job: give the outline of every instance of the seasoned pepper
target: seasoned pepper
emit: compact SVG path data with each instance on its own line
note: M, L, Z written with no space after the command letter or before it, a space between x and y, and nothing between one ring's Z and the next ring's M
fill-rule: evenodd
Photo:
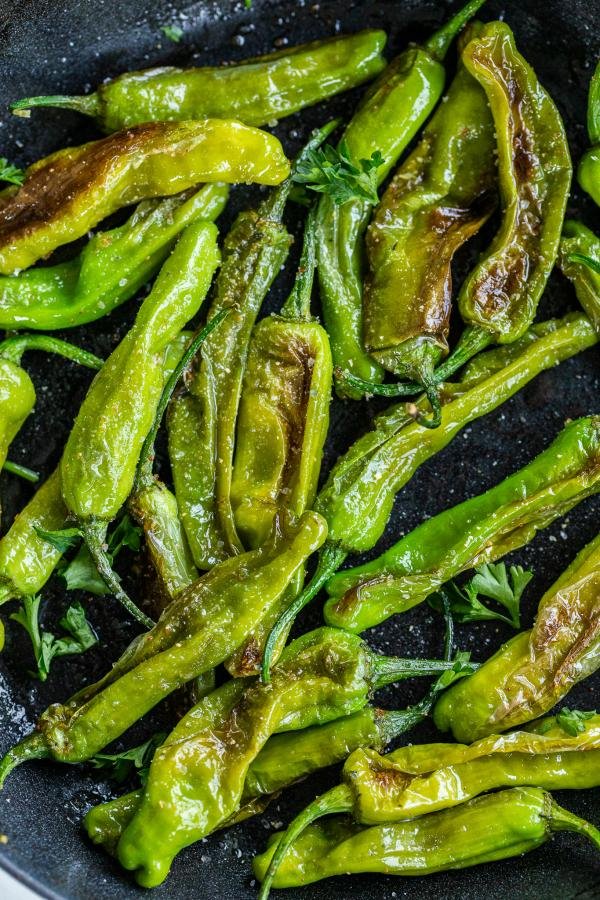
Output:
M289 166L278 140L269 134L238 123L214 119L196 122L144 124L94 142L59 151L31 166L21 187L4 191L0 199L0 273L6 275L28 267L60 246L83 236L104 218L124 206L160 196L176 194L202 182L254 182L276 185L289 174Z
M600 207L600 60L591 79L588 97L587 122L588 135L591 146L581 159L577 172L577 178L580 185Z
M455 36L483 4L484 0L471 0L421 47L412 46L392 61L370 91L346 129L342 140L352 162L356 164L378 152L382 161L377 170L377 182L381 184L412 139L430 115L442 94L445 78L443 60ZM366 199L356 198L338 206L331 196L324 195L319 203L317 222L318 272L325 324L331 340L334 365L372 382L382 380L383 370L364 349L362 327L362 241L373 204ZM357 396L356 392L346 391L340 383L339 389L350 396Z
M435 709L435 724L444 731L451 729L457 740L469 741L519 725L547 712L576 684L596 671L600 665L600 536L585 547L541 599L533 628L520 633L505 644L483 665L477 674L449 691L447 696L440 699Z
M448 349L447 343L452 291L451 264L454 253L482 226L494 209L496 168L494 128L485 93L462 64L446 96L424 131L419 145L396 173L374 214L366 236L369 270L365 282L363 302L364 347L387 370L425 386L435 411L433 424L439 422L438 389L434 382L434 369ZM473 35L480 27L475 23L466 31Z
M154 276L172 249L176 239L187 225L200 219L215 220L227 201L228 187L222 184L207 184L194 193L187 192L161 200L143 201L125 224L109 231L97 233L74 259L51 266L32 268L13 276L0 276L0 328L13 329L50 330L68 328L94 321L109 313L132 296Z
M427 675L451 668L452 662L402 659L380 656L372 652L361 639L336 629L320 628L297 639L284 652L273 673L272 685L266 686L258 681L241 683L237 680L227 683L189 713L155 754L138 809L119 841L117 855L122 865L135 871L137 882L146 887L155 886L164 880L177 853L216 829L238 811L249 766L273 732L296 730L346 716L364 707L372 691L392 682L417 675Z
M544 844L554 832L572 831L588 838L600 850L600 831L584 820L557 805L548 792L534 788L516 788L479 797L454 809L446 810L409 821L364 828L342 818L311 826L289 850L272 884L277 888L301 886L329 877L365 872L414 876L462 868L521 855ZM270 847L253 861L256 878L263 880L282 836L274 835ZM268 888L260 893L260 900L267 900Z
M224 661L240 644L271 607L277 604L297 570L325 540L326 524L318 514L308 511L297 524L276 522L270 541L258 549L224 561L177 595L151 630L138 636L103 679L84 688L64 704L54 704L40 717L36 731L9 752L0 765L0 786L14 766L31 758L50 758L65 762L79 762L88 759L101 750L170 693Z
M298 612L315 596L351 552L361 552L371 549L382 535L391 511L395 496L421 464L449 443L464 426L500 405L538 374L590 346L597 341L594 330L585 315L576 314L532 328L522 340L511 347L502 347L481 355L466 372L464 381L443 386L449 400L444 407L440 428L424 432L402 403L378 418L373 429L357 441L335 464L324 487L319 493L315 506L328 522L328 537L313 580L282 615L270 636L264 654L263 677L268 677L269 655L281 632L285 630Z
M263 56L250 61L221 67L182 68L164 67L127 73L104 83L91 95L70 97L50 96L29 98L11 104L12 111L19 115L31 107L46 106L67 108L93 117L104 131L110 132L152 121L176 121L214 117L238 119L248 125L264 125L367 81L379 73L386 66L382 54L386 39L384 31L366 30L353 35L340 36L299 46Z
M330 597L325 606L325 619L329 624L360 632L416 605L462 571L496 559L532 540L537 531L566 513L585 498L600 491L600 417L578 419L567 426L547 449L527 465L491 489L427 520L374 560L334 576L327 585Z
M560 246L559 263L561 270L573 283L578 300L598 332L600 333L600 239L582 223L575 220L567 220L564 224Z

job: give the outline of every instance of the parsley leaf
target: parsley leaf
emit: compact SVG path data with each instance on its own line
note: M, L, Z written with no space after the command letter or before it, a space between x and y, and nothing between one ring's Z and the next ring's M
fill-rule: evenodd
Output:
M136 770L143 786L146 782L150 764L155 751L164 741L167 733L157 733L144 743L127 751L115 754L97 754L89 760L92 766L97 769L106 770L109 777L118 783L122 783Z
M338 206L352 199L364 200L375 205L378 201L377 189L378 185L377 171L384 161L380 151L375 151L369 159L361 159L356 166L351 161L350 154L346 141L342 139L338 149L328 144L307 153L305 158L298 164L293 178L294 182L307 185L310 190L329 195Z
M73 547L77 546L82 537L82 533L80 529L76 528L70 528L54 531L47 531L34 526L37 535L43 540L49 543L56 549L63 554Z
M72 560L62 566L59 573L65 582L67 590L84 590L99 596L103 596L109 593L104 581L98 572L95 564L86 546L82 545ZM141 529L135 526L127 512L119 521L108 537L108 555L112 564L119 552L125 547L137 552L141 545ZM50 533L54 536L61 533Z
M508 573L504 563L489 563L476 568L476 573L462 588L452 581L444 587L443 592L450 604L451 611L460 623L483 620L502 620L516 629L520 627L520 601L525 588L533 576L532 572L526 571L520 566L511 566ZM507 610L507 616L483 604L479 599L479 595L497 602ZM435 594L429 601L431 606L437 609L441 609L441 597Z
M22 626L28 634L32 644L37 666L37 676L42 682L47 679L53 658L82 653L97 643L98 639L86 618L84 610L80 603L70 606L59 623L67 634L57 638L51 633L40 630L39 613L41 597L37 595L23 598L19 611L11 614L10 618Z
M174 42L179 43L184 33L182 28L176 24L174 25L170 25L162 26L160 29L168 39Z
M24 170L10 163L6 158L0 157L0 181L4 181L18 186L22 185L24 180L25 175Z
M569 255L569 261L582 263L594 272L600 275L600 262L585 254L576 252Z
M596 710L590 711L571 710L567 708L563 708L553 717L547 719L539 729L539 732L543 734L550 730L555 724L562 728L563 731L569 735L575 737L579 734L584 733L587 727L585 722L596 715Z

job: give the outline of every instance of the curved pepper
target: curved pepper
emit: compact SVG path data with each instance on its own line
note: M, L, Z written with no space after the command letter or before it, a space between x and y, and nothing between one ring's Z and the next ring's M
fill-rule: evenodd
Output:
M600 491L600 417L579 419L568 425L547 449L527 465L493 488L427 520L374 560L334 576L326 586L330 595L323 613L328 624L360 632L383 621L392 615L406 611L424 600L445 582L473 566L492 561L529 542L539 530L566 513L585 498Z
M479 797L454 809L446 810L406 822L362 828L342 817L310 827L290 849L272 883L277 888L301 886L329 877L367 872L406 876L416 876L472 866L521 855L545 843L555 831L572 831L588 838L600 850L600 831L584 820L557 805L549 794L536 788L516 788ZM282 835L274 835L268 849L254 859L254 873L263 882ZM260 900L267 900L268 886L260 892Z
M471 0L421 47L411 47L392 61L368 94L348 125L343 138L351 160L354 164L379 150L384 162L377 170L377 181L381 184L409 143L430 115L443 91L445 72L442 62L456 34L483 4L484 0ZM325 325L330 336L335 365L372 382L382 380L383 370L364 350L362 336L362 238L369 219L372 206L367 200L353 199L338 207L330 196L325 195L319 200L317 221L318 273ZM356 392L344 391L349 396L360 396ZM338 384L338 392L344 392L343 385Z
M457 740L472 740L519 725L547 712L576 684L596 671L600 665L600 536L585 547L541 599L533 628L517 635L505 644L485 663L474 677L453 688L437 704L434 715L437 727L444 731L451 729Z
M278 140L269 134L236 122L215 119L196 122L154 123L140 125L98 141L59 151L27 169L24 185L19 190L4 192L0 200L0 273L6 275L28 267L60 246L83 236L103 219L124 206L154 197L175 194L202 182L255 182L265 184L277 184L289 174L289 165Z
M187 68L164 67L126 73L104 83L91 95L70 97L54 96L28 98L11 104L11 110L18 116L31 107L45 106L67 108L93 117L102 129L109 132L151 121L176 121L207 118L233 118L254 126L264 125L360 84L378 74L386 63L381 54L387 38L384 31L368 30L355 34L318 41L259 57L251 61L217 67Z
M585 153L580 162L577 172L577 178L580 185L592 198L599 207L600 205L600 60L591 79L588 97L587 120L587 127L591 148Z
M189 192L157 201L143 201L125 224L111 230L95 234L76 258L53 266L32 268L13 276L0 276L0 328L48 330L68 328L94 321L106 315L132 296L153 277L172 249L176 239L186 226L200 219L215 220L224 208L228 194L227 185L209 183L190 196Z
M578 300L596 329L600 334L600 239L582 223L575 220L568 220L564 223L560 246L559 263L561 270L573 284Z

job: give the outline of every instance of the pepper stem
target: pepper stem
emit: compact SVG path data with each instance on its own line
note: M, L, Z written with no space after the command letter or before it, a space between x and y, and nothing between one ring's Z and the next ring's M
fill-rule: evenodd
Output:
M21 99L10 104L9 109L14 115L28 118L30 108L41 107L66 108L93 117L100 116L100 102L97 94L93 93L89 95L77 95L73 96L55 95L38 96Z
M0 789L2 788L7 777L16 767L29 760L48 758L51 756L43 735L38 732L34 732L25 738L15 746L8 751L0 762Z
M270 683L270 670L273 653L282 633L289 628L299 613L317 594L327 581L337 570L348 554L345 550L334 544L326 543L321 551L316 570L310 582L287 609L278 618L270 632L265 645L263 656L261 674L261 682Z
M585 820L567 810L559 805L550 797L549 809L547 814L548 824L551 831L567 831L574 832L589 838L596 848L600 851L600 830Z
M17 463L7 460L6 460L2 466L3 470L15 475L31 483L37 483L40 477L38 473L27 467Z
M309 321L311 300L316 264L316 213L317 205L313 204L308 212L304 230L302 251L294 285L290 294L280 311L282 317L298 321Z
M292 844L308 826L318 819L326 815L351 812L353 808L353 796L347 785L341 784L317 798L304 809L290 824L280 838L262 882L258 900L267 900L274 879L287 851Z
M454 39L458 33L471 18L475 15L485 2L485 0L469 0L469 2L460 10L425 42L424 47L434 59L441 62L445 57Z
M415 659L384 656L374 653L372 654L373 676L372 690L376 690L388 684L409 678L435 675L452 669L454 664L451 660L431 660Z
M478 326L468 326L463 332L455 348L445 361L435 370L434 377L436 384L444 381L467 363L474 356L488 347L493 343L494 339L491 333Z
M156 623L143 613L130 598L124 590L112 568L111 561L107 553L105 541L107 526L104 522L87 522L82 527L82 532L86 544L100 575L113 595L137 621L150 630Z
M432 415L429 419L415 406L416 411L414 415L415 421L423 427L430 429L435 429L440 426L442 418L442 408L439 385L432 372L423 378L423 387L432 409Z
M231 311L228 307L218 312L194 337L170 375L163 389L157 408L152 426L143 443L138 464L134 493L147 486L152 482L152 472L154 457L154 446L157 434L167 406L181 376L208 336Z
M95 370L101 369L104 363L102 359L83 349L63 340L48 335L28 334L23 334L8 338L0 343L0 356L7 359L19 365L23 354L29 350L37 350L56 354L73 361L85 367Z

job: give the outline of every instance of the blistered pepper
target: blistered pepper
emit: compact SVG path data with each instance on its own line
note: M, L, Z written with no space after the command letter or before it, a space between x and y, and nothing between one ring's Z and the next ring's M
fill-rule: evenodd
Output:
M312 826L290 848L273 882L277 888L302 886L329 877L367 872L406 876L420 876L436 872L458 869L521 855L544 844L554 832L572 831L588 838L600 850L600 830L556 804L547 792L534 788L516 788L478 797L458 807L405 822L363 828L342 817ZM281 836L275 834L268 849L253 860L256 878L263 880ZM266 900L268 890L262 890L259 900Z
M505 644L483 665L477 675L452 689L437 704L435 710L435 724L443 731L451 729L457 740L469 741L519 725L547 712L576 684L596 671L600 665L600 536L585 547L541 599L533 628L520 633Z
M566 513L585 498L600 491L600 417L578 419L566 427L548 448L527 465L491 489L427 520L374 560L334 576L327 585L329 597L324 609L325 621L358 633L416 605L462 571L499 558L529 542L539 530Z
M278 140L269 134L236 122L215 119L196 122L144 124L94 142L58 151L28 168L23 185L19 189L4 191L0 199L0 273L7 275L28 267L60 246L83 236L103 219L124 206L154 197L176 194L202 182L254 182L276 185L289 174L289 165Z
M382 535L391 512L395 496L421 464L449 443L464 426L500 405L538 374L590 346L598 339L586 316L575 314L533 329L514 347L503 347L480 356L467 374L471 380L444 386L449 401L443 405L442 421L439 429L424 431L402 403L377 419L374 428L362 437L336 462L314 506L328 521L328 536L314 577L304 590L282 615L270 636L264 654L263 677L268 677L269 654L280 634L336 571L349 553L370 550Z
M125 224L111 230L95 234L77 257L53 266L32 268L13 276L0 276L0 327L13 330L24 329L48 330L68 328L94 321L109 313L132 296L153 277L172 249L175 241L186 226L200 219L215 220L227 201L228 187L222 184L208 184L191 195L187 192L158 201L143 201Z
M578 300L598 332L600 332L600 239L582 223L575 220L567 220L564 224L560 245L559 264L561 270L573 284Z
M386 39L384 31L369 30L302 45L256 58L252 61L218 67L187 68L163 67L123 74L100 85L94 94L83 96L49 96L29 98L11 104L12 112L22 115L30 107L46 106L67 108L93 117L102 129L109 132L152 121L176 121L212 117L237 119L249 125L264 125L360 84L378 74L386 64L381 55Z
M471 0L421 47L412 46L393 60L367 95L346 129L343 138L351 161L355 164L379 151L383 160L377 171L377 181L381 184L412 139L430 115L442 93L445 79L445 70L442 62L455 36L482 5L485 0ZM318 273L325 325L330 336L335 365L372 382L382 380L383 370L364 349L362 327L362 241L373 205L366 199L353 199L338 206L330 196L324 195L319 202L317 224ZM337 390L349 396L360 396L340 383Z
M592 198L599 207L600 205L600 60L591 79L588 97L587 122L587 130L591 146L581 159L577 172L577 178L580 185Z

